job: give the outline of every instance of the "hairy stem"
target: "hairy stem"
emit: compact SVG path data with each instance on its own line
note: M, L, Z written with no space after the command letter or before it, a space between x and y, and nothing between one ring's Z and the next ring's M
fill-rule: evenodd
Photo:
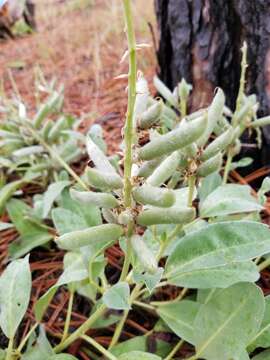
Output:
M70 294L68 305L67 313L65 322L63 334L62 339L63 342L68 336L68 335L70 324L72 311L74 296L74 291L71 291Z
M97 342L92 338L86 335L81 336L82 340L83 339L94 347L102 354L108 359L111 360L117 360L117 358L111 353Z
M17 352L20 353L21 353L21 352L26 344L31 335L33 334L37 327L38 327L39 323L36 323L30 330L21 342L17 349Z
M13 354L13 349L14 339L12 336L9 340L8 347L6 353L6 360L12 360L14 359Z
M189 191L188 192L188 206L191 207L192 207L192 203L194 194L196 181L196 177L193 175L189 177L188 182Z

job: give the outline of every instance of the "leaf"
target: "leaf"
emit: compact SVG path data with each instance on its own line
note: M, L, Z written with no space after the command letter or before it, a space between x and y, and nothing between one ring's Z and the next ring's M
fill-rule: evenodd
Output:
M175 334L189 343L194 344L194 335L193 324L196 316L199 310L201 305L196 302L188 300L184 300L179 302L173 302L166 305L162 305L157 308L157 312L162 319L171 329Z
M161 267L159 267L154 274L147 273L138 273L134 272L133 275L134 281L138 283L143 282L146 286L150 294L152 293L152 292L159 283L161 279L164 272L164 269Z
M104 303L108 308L113 309L122 310L126 310L130 309L130 302L129 304L130 296L130 290L129 285L125 282L120 282L115 285L114 285L105 292L102 298Z
M52 234L49 233L48 230L43 227L41 223L39 224L31 222L30 220L25 218L25 215L33 209L22 201L17 199L11 199L7 204L7 208L8 214L12 222L21 236L14 242L9 246L9 253L12 258L17 258L24 255L34 248L45 244L53 238Z
M59 355L54 355L48 358L47 360L76 360L78 359L73 356L69 354L57 354Z
M10 223L1 222L0 220L0 231L2 231L12 228L14 228L14 225Z
M133 352L126 353L121 355L118 360L162 360L160 357L153 354L148 353L140 351L131 351Z
M103 171L107 173L116 173L115 169L111 164L106 156L103 152L95 143L90 137L91 136L87 136L86 140L87 150L90 158L93 162L98 170Z
M34 306L34 311L36 319L40 322L49 304L57 290L60 286L70 284L76 282L82 281L88 277L88 272L86 268L81 255L77 253L67 253L65 256L64 262L68 262L69 266L67 266L55 285L54 285L41 297L39 299Z
M23 259L16 260L10 263L1 276L0 281L0 306L1 310L0 315L0 326L5 335L9 338L13 338L27 310L30 298L31 288L31 273L29 263L29 255Z
M39 335L37 339L35 344L22 356L22 360L33 360L48 359L50 356L54 354L53 350L47 338L46 333L43 327L41 326L40 325Z
M251 188L247 186L235 184L226 184L219 187L207 196L207 197L202 203L200 207L200 217L211 217L229 215L229 214L244 213L256 211L261 211L263 208L256 200L251 194Z
M202 180L201 185L199 189L199 197L201 202L203 202L207 197L210 194L217 188L222 184L222 179L219 173L217 172L216 172L209 175Z
M43 202L43 207L42 218L47 218L52 207L54 202L66 187L70 185L70 182L68 181L57 181L59 182L52 183L48 188L44 195Z
M249 157L245 157L239 160L240 161L232 162L232 163L230 167L230 171L235 169L238 168L246 167L252 164L253 160L253 159Z
M85 219L85 218L70 210L63 208L59 207L52 210L51 214L54 225L59 235L63 235L69 232L80 230L88 228L88 225Z
M208 360L214 360L218 359L222 360L235 359L236 356L240 356L253 336L257 333L263 318L264 308L264 299L262 291L256 285L249 283L238 283L226 289L219 290L206 304L202 305L196 317L194 324L194 338L196 349L196 358L204 358Z
M263 181L261 186L258 192L258 196L259 202L262 206L264 204L267 198L266 198L265 194L270 191L270 177L266 177Z
M238 281L242 278L246 281L254 281L258 275L253 263L246 261L258 256L268 253L270 250L270 230L264 225L256 222L246 221L238 221L236 222L222 222L213 224L185 236L178 241L167 261L165 271L165 275L170 283L176 285L180 286L200 288L225 287Z
M123 354L130 352L135 351L139 349L142 351L147 351L149 342L151 341L155 347L155 351L156 355L160 356L163 358L167 357L166 356L170 351L172 347L171 345L164 341L160 340L156 338L152 339L151 337L143 336L137 336L128 340L120 343L115 346L111 349L111 353L116 356L118 357Z
M265 348L270 347L270 296L266 296L268 297L265 297L265 311L263 320L260 328L258 333L255 336L250 342L250 344L249 348L252 352L255 348L260 347Z
M0 360L5 360L6 356L6 351L2 349L0 349Z
M270 349L266 350L262 352L254 357L252 357L252 360L270 360Z

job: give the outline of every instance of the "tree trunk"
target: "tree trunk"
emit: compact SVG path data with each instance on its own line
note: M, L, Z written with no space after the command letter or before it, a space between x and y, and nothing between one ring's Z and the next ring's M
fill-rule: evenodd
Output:
M246 88L247 93L256 93L260 104L260 114L270 114L270 0L155 0L156 10L160 32L160 39L158 57L160 68L160 77L170 88L174 87L182 77L193 84L192 108L195 109L207 105L212 97L215 86L219 86L225 91L227 99L227 105L233 109L239 86L241 54L241 47L245 39L248 45L248 68ZM263 130L265 143L263 149L263 154L258 155L262 163L270 163L270 156L265 153L266 146L270 145L270 126Z

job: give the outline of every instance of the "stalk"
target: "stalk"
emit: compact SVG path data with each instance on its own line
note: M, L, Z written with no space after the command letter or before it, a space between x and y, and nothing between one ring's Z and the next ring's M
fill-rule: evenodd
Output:
M69 330L71 317L73 304L74 297L74 293L73 289L70 293L70 295L68 305L67 313L65 322L63 335L62 337L62 341L63 341L67 338Z
M171 360L178 351L182 346L184 344L184 340L180 340L168 355L164 360Z
M102 354L108 359L111 360L117 360L117 358L111 353L102 346L92 338L86 335L83 335L81 338L85 340L87 342L93 346Z
M6 358L4 359L8 360L12 360L14 359L13 354L13 349L14 339L12 336L9 340L8 346L6 354Z
M130 0L123 0L124 13L125 19L127 39L128 43L129 59L128 93L128 104L124 131L125 153L124 160L124 204L126 209L132 207L132 191L131 174L133 153L132 149L133 141L133 124L134 110L136 95L136 73L137 69L136 60L136 44L134 27ZM130 239L133 233L134 227L133 221L128 225L127 242L127 249L120 279L121 282L126 278L130 264L131 258L131 243Z

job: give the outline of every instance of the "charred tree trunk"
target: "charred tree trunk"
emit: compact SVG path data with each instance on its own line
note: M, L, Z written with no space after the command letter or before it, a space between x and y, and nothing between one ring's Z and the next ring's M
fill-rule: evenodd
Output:
M160 32L160 41L158 55L161 79L172 89L182 77L193 84L193 94L192 105L194 109L207 105L212 97L214 88L219 85L225 92L227 97L227 104L233 109L238 90L240 74L241 47L245 39L248 45L248 59L249 65L246 89L248 93L256 93L260 103L261 114L270 114L270 0L155 0L156 10ZM264 155L260 154L260 161L270 163L270 127L264 129ZM266 145L268 149L268 157L265 151Z

